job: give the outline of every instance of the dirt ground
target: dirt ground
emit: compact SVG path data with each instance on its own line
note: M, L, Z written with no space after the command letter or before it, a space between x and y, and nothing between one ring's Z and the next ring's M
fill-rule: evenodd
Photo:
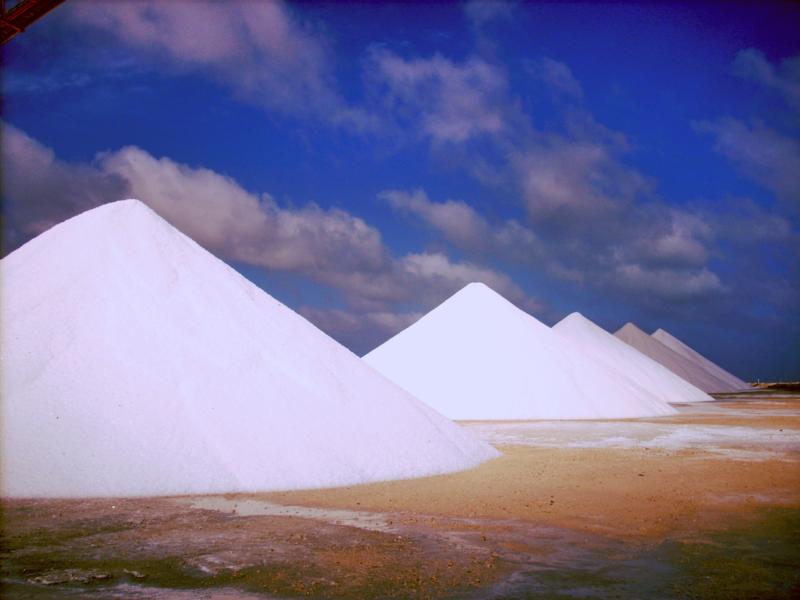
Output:
M512 446L503 448L503 456L470 471L439 477L320 491L271 494L262 497L276 503L345 508L357 507L366 511L427 513L432 515L495 519L522 519L542 524L622 537L639 536L661 536L671 532L695 529L700 518L708 526L709 513L726 513L752 509L760 505L800 507L800 464L780 461L743 462L703 458L702 453L690 450L674 453L653 450L565 449L542 449Z
M402 511L475 518L523 519L548 525L624 537L639 536L662 536L671 532L696 529L699 518L707 528L715 515L724 520L729 513L747 511L760 506L800 507L800 454L788 453L770 461L723 460L699 447L672 450L644 447L624 448L540 448L533 446L502 446L503 456L469 471L435 477L332 489L265 494L259 497L276 503L383 511ZM651 420L636 420L663 424L732 426L783 431L796 430L800 443L800 399L715 403L713 414L685 414Z
M800 598L800 451L800 396L764 395L683 408L675 417L575 425L544 424L554 430L568 429L563 445L541 446L542 424L468 424L483 434L509 426L523 443L499 445L503 456L464 473L335 489L259 494L148 499L18 500L2 502L1 596L12 598L399 598ZM583 447L585 434L611 428L598 445ZM618 440L618 432L635 429L643 441Z

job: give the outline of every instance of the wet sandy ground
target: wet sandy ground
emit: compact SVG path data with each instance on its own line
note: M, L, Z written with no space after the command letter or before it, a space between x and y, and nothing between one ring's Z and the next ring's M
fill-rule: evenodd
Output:
M800 396L761 392L701 405L682 406L677 416L644 420L580 422L476 422L463 424L504 451L502 457L467 472L421 479L324 490L264 494L147 499L3 501L2 597L209 598L784 598L800 597Z

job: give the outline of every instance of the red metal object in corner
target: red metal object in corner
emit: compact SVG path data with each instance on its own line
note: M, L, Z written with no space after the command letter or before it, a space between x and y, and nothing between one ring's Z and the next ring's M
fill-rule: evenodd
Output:
M63 0L21 0L6 10L6 0L0 0L0 44L4 44L18 34L22 32L34 22L65 1Z

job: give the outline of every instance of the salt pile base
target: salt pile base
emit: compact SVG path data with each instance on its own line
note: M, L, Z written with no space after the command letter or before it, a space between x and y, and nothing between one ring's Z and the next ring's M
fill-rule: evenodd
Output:
M632 323L628 323L618 330L614 335L637 350L666 367L685 380L707 393L733 391L734 388L697 364L669 348L656 339L650 336Z
M745 390L751 387L748 383L737 377L702 355L686 344L663 329L657 329L651 336L677 353L687 358L729 385L734 386L734 390Z
M363 361L180 233L139 201L127 200L96 208L52 228L3 259L0 272L2 280L2 388L1 487L3 496L25 497L141 496L271 490L330 486L423 476L465 469L497 455L496 451L381 376Z
M364 360L416 396L449 417L457 419L591 419L618 418L674 414L674 409L618 371L606 368L587 354L577 350L548 327L515 306L483 284L471 283L412 325L365 356Z
M553 326L553 330L582 350L589 353L597 360L610 368L618 370L660 398L663 402L676 403L711 401L712 397L663 366L600 327L579 313L572 313Z

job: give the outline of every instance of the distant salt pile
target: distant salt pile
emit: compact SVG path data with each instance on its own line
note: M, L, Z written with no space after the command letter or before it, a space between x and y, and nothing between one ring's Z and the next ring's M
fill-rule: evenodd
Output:
M737 377L697 352L686 344L663 329L657 329L651 336L677 353L687 358L729 385L733 386L734 390L743 390L751 387L748 383Z
M658 340L647 334L632 323L628 323L617 331L614 335L640 352L648 356L698 388L706 392L720 392L733 391L734 388L697 364L666 346Z
M321 331L239 275L137 201L128 200L99 207L56 226L7 256L1 263L2 299L0 485L3 497L133 496L268 490L340 485L428 475L464 469L497 455L496 451L395 386Z
M416 396L449 417L457 419L584 419L633 417L672 414L675 410L618 372L605 368L589 356L575 349L547 326L519 309L483 284L471 283L412 325L365 356L364 360Z
M576 347L590 354L597 360L612 369L618 370L644 388L650 391L664 402L675 403L709 401L714 399L670 370L603 329L576 311L553 326L553 330L561 335Z

